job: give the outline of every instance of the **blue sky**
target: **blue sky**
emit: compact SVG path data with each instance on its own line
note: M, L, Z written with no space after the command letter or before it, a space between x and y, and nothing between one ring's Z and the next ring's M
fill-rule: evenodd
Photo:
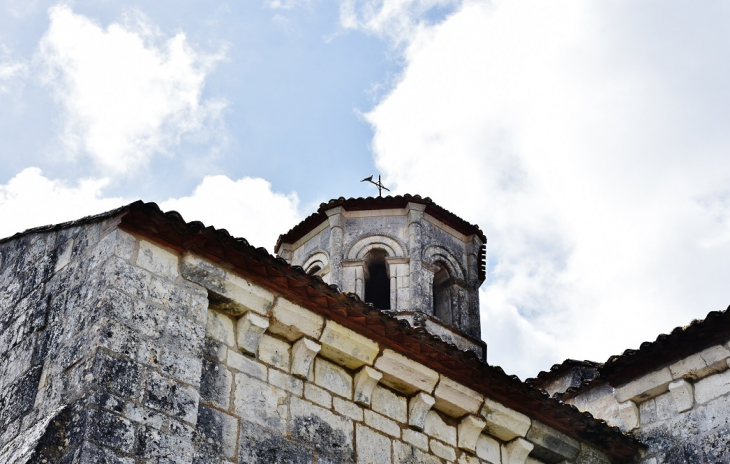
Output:
M483 228L488 238L488 278L481 290L483 330L491 361L524 378L567 357L600 360L730 304L730 7L721 2L645 1L307 0L267 0L231 3L1 0L0 15L0 235L106 210L140 198L181 212L185 218L225 228L271 250L276 237L330 198L374 195L377 190L358 180L379 172L395 193L420 193Z

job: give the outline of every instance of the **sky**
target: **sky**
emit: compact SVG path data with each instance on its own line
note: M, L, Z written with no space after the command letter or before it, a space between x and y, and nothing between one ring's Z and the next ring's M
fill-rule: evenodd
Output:
M378 172L392 192L424 195L470 222L479 224L487 236L487 279L480 291L483 339L488 343L488 360L525 379L567 358L601 361L730 305L730 4L718 1L466 0L258 0L230 2L80 0L68 3L40 0L0 0L0 237L37 226L71 220L141 199L226 230L272 252L275 239L330 198L376 196L375 187L358 181Z

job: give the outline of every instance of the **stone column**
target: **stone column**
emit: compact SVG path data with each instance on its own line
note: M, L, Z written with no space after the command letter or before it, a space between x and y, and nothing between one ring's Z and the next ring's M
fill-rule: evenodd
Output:
M471 241L467 246L468 265L466 278L468 286L468 295L466 299L465 306L467 311L468 325L463 330L469 334L478 338L481 336L479 301L479 253L483 245L480 238L474 235Z
M330 241L329 245L330 263L331 283L338 286L342 290L344 289L343 284L343 273L342 269L343 251L344 227L345 220L343 214L344 210L341 206L327 211L330 229Z
M422 262L423 245L422 228L422 221L425 205L414 203L409 203L406 207L408 218L409 249L410 261L410 303L411 309L418 310L430 315L433 314L433 306L427 304L430 288L424 288Z

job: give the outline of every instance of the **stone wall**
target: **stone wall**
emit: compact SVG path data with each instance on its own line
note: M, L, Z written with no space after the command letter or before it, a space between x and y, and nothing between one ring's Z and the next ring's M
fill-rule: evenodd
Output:
M608 463L606 457L589 446L565 436L355 332L193 254L181 254L117 229L113 217L104 222L28 235L1 244L2 372L0 394L0 457L10 462L221 463L500 463Z
M730 463L730 375L728 364L730 357L730 343L711 347L637 378L615 388L604 383L593 387L568 401L580 409L589 411L626 431L631 431L649 447L642 462L648 464L677 463Z

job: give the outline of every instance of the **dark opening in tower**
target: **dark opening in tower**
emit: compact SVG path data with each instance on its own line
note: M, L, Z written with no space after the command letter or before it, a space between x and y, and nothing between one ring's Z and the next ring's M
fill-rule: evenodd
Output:
M433 295L434 315L440 320L445 323L452 324L451 296L451 280L447 270L441 263L436 263L438 267L438 271L434 274L433 283Z
M365 283L365 301L371 303L378 309L390 309L390 282L385 259L387 254L382 250L372 250L366 255L365 266L367 271Z

